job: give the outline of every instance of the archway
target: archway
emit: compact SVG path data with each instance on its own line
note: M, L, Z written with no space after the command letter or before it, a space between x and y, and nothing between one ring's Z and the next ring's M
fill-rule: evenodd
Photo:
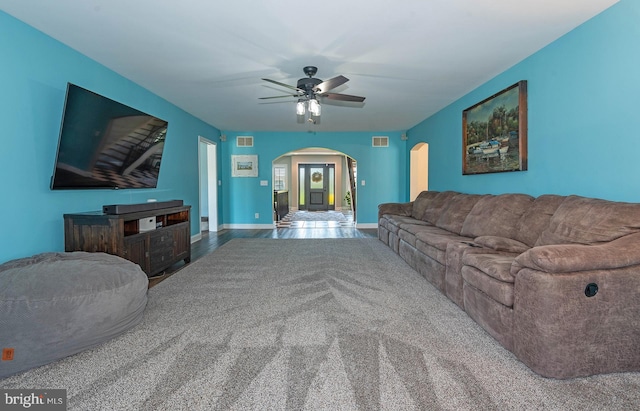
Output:
M327 187L327 198L328 204L332 210L352 210L355 223L356 215L356 199L357 163L351 156L340 151L322 147L306 147L284 153L272 161L272 169L274 200L274 223L283 217L284 210L279 210L283 201L278 201L278 195L282 199L286 193L288 210L295 211L308 208L306 203L309 199L309 194L305 189L304 180L299 171L306 169L302 166L324 165L331 170L331 179L336 183ZM308 181L308 176L304 176Z
M410 152L410 201L413 201L420 193L420 192L428 190L428 163L429 147L427 143L422 142L415 145Z

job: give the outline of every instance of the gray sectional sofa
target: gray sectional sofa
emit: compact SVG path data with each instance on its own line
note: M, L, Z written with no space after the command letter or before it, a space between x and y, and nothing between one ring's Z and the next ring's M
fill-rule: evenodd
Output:
M524 194L480 195L452 192L425 191L410 203L387 203L379 205L378 237L427 280L453 301L500 343L534 371L545 377L568 378L613 372L640 371L640 204L617 202L577 196L542 195L537 198Z

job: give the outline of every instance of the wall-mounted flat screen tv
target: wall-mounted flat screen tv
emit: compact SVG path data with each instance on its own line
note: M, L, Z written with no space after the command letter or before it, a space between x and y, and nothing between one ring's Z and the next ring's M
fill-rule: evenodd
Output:
M142 188L156 188L168 124L168 122L85 89L76 85L68 83L54 172L51 182L51 189L83 189L106 188L119 189Z

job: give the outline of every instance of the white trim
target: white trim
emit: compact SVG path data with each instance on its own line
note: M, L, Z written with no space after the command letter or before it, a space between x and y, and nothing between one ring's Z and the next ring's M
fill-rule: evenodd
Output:
M212 184L215 191L213 196L209 195L211 190L207 190L209 197L215 197L215 207L216 215L212 216L210 212L212 207L211 198L207 199L209 209L207 213L210 224L217 225L218 219L218 183L217 166L218 168L217 152L218 148L216 143L200 135L198 137L198 208L199 212L197 217L199 233L201 232L200 223L201 225L203 210L201 209L202 201L202 191L201 158L202 154L201 149L203 144L207 147L208 152L208 146L213 146L216 154L216 159L215 157L213 166L215 173L215 178L213 182L209 182L207 183ZM194 217L192 213L192 218Z
M190 243L193 243L201 240L202 239L202 235L201 232L198 232L198 233L192 236L191 235Z
M275 222L271 224L224 224L222 225L222 229L272 229L276 228Z
M378 224L376 223L357 223L356 226L357 229L376 229L378 228Z
M272 229L276 228L275 222L274 224L223 224L218 227L220 231L226 229ZM357 223L355 227L358 229L377 229L379 224L375 223ZM191 243L201 240L202 236L200 232L198 234L191 236Z

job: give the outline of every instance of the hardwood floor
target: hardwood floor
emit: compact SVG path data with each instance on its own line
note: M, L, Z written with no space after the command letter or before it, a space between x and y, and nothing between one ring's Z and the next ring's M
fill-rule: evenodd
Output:
M266 229L232 229L215 232L202 231L202 239L191 244L191 260L192 262L212 252L216 249L234 238L262 238L285 239L333 238L377 238L377 229L358 229L354 227L343 227L339 228L288 228ZM161 275L149 278L149 288L154 286L186 266L185 262L179 262L168 269Z

